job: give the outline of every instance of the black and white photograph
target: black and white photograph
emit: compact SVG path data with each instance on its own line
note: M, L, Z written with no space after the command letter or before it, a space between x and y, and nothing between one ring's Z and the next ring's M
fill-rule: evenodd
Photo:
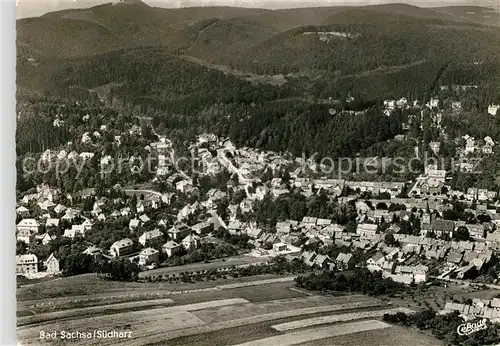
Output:
M15 306L16 345L245 346L473 346L500 345L500 0L289 0L15 0L15 25L15 85L12 117L16 127L9 150L15 151L15 173L10 160L1 161L15 176L15 186L2 183L3 199L15 198L15 206L2 207L2 219L13 216L0 241L15 251L14 298L2 298Z

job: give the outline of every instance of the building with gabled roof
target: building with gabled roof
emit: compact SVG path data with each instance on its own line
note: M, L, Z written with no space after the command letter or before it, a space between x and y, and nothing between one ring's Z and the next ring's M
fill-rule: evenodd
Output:
M153 241L162 239L164 235L159 229L152 229L154 230L144 232L139 238L138 241L142 246L145 246L148 241Z
M182 241L182 245L186 250L195 249L199 247L201 243L200 237L199 236L190 234L191 235L186 236Z
M110 252L113 258L114 257L119 257L131 254L133 251L134 245L131 239L127 238L120 240L113 243L110 248Z
M16 258L16 273L19 274L28 274L37 273L38 271L38 259L36 255L32 254L26 254L24 255L17 255Z
M60 271L59 260L55 257L54 253L50 253L52 254L44 261L44 266L46 267L46 271L50 273L59 273Z
M167 254L170 258L173 255L177 254L180 251L181 247L179 244L172 240L167 241L162 247L162 252Z
M148 265L152 263L157 262L159 259L159 251L155 249L151 248L147 248L142 250L139 254L139 264L142 265Z

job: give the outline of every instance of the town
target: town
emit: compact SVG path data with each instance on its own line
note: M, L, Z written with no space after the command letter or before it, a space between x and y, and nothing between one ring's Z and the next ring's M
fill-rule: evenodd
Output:
M120 124L107 123L103 114L87 113L84 105L59 105L52 126L58 128L78 123L81 135L57 151L47 149L32 160L31 171L23 161L24 176L20 184L35 184L19 195L17 214L17 273L29 279L94 272L115 278L132 276L140 280L185 280L216 271L225 273L257 265L264 266L278 256L288 261L299 261L309 270L347 271L361 267L406 285L425 283L430 279L449 281L464 280L476 283L495 285L498 281L499 266L497 256L500 246L500 204L497 188L489 189L474 187L460 190L451 186L452 174L474 174L472 162L495 154L495 141L490 137L478 141L466 134L451 139L457 146L451 158L461 158L459 167L443 167L443 162L428 163L411 180L379 180L379 173L386 159L378 157L361 158L364 169L374 169L375 174L346 171L344 177L311 159L245 147L238 148L230 139L207 133L200 134L188 147L186 162L182 163L168 134L158 134L147 119L120 115ZM390 117L396 111L417 109L423 118L430 113L432 127L449 139L442 124L443 100L433 98L425 105L411 104L404 98L398 101L386 100L384 104L386 115ZM395 142L411 143L416 159L423 156L419 151L439 154L442 143L431 141L425 149L407 135L397 135ZM131 153L121 168L115 162L117 153L123 152ZM498 104L488 107L489 116L496 117ZM460 102L449 103L450 113L460 109ZM155 163L144 169L143 156ZM406 129L411 128L414 117L409 116ZM36 172L34 163L45 170ZM137 182L127 187L126 179ZM109 263L121 263L120 270ZM70 113L85 114L79 118Z

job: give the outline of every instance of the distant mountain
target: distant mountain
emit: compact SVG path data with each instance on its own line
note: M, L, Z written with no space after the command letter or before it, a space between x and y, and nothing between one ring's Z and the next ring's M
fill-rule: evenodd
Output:
M156 8L139 1L96 6L86 9L58 11L36 18L28 18L17 21L17 90L19 99L43 96L102 104L113 107L139 110L153 118L156 124L185 135L208 131L231 137L235 143L279 151L289 150L296 154L318 152L330 155L351 155L386 141L401 133L402 113L386 118L378 108L383 100L405 96L412 100L425 101L440 90L439 85L474 84L478 86L478 96L473 99L475 112L484 109L491 102L498 102L500 93L500 28L482 23L469 10L453 8L428 9L399 4L358 7L333 7L274 10L220 7L173 9ZM353 115L342 110L368 110ZM337 118L331 115L332 106L340 114Z
M96 82L83 84L85 71L81 66L88 60L92 62L90 71L96 71L100 65L110 68L114 64L108 57L126 53L127 60L119 59L124 72L116 71L120 78L103 70L95 77L104 85L115 83L126 85L140 82L134 78L132 83L126 73L140 73L146 67L140 63L145 52L157 47L164 54L192 57L189 63L184 59L178 60L177 65L200 63L203 72L208 67L241 77L249 74L253 76L268 75L261 80L277 77L281 86L286 75L297 91L294 96L313 95L317 97L340 94L356 94L371 100L413 90L417 94L429 93L445 66L468 70L466 79L473 83L480 83L485 70L490 72L489 79L499 79L494 66L500 64L500 28L480 24L477 17L460 16L461 13L491 13L485 8L461 8L453 7L430 9L401 4L394 4L358 7L334 7L273 10L224 7L169 9L152 7L138 0L113 4L106 4L86 9L58 11L40 17L18 20L17 32L18 64L18 83L21 89L37 92L51 84L57 90L70 87L94 88L99 86ZM148 91L150 97L157 98L158 90ZM468 68L474 64L480 64L481 68ZM134 98L144 97L141 90ZM409 77L417 80L413 86ZM387 83L383 88L375 84Z

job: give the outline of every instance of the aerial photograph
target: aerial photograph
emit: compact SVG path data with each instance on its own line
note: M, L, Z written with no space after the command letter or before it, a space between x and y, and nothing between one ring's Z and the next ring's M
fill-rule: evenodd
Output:
M85 1L17 0L16 27L16 295L17 345L250 346L395 346L500 345L500 3L496 0L387 1L167 0L89 0Z

